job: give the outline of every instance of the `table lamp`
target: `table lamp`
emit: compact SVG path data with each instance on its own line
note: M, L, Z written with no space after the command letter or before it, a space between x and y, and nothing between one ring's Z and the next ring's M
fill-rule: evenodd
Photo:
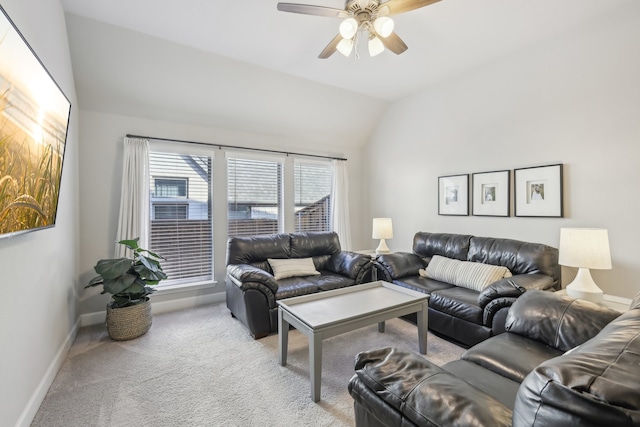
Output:
M376 249L376 254L382 254L389 253L390 251L385 241L385 239L393 238L392 222L391 218L373 218L373 225L372 238L376 239L380 239L379 245Z
M560 233L559 258L559 264L566 266L575 267L579 269L575 278L566 288L567 295L595 302L601 302L603 298L603 292L596 284L592 278L589 269L612 269L607 229L588 228L561 228Z

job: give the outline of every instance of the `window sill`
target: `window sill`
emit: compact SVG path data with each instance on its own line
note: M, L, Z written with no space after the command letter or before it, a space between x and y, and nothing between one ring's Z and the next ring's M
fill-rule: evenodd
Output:
M196 290L208 289L215 288L219 282L215 281L190 282L190 283L179 284L160 286L156 287L157 291L153 294L158 295L163 295L182 292L186 292Z

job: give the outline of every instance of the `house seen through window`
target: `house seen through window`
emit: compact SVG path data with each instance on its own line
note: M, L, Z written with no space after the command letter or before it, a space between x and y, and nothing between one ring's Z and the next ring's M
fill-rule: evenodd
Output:
M212 174L212 157L200 155L180 153L167 153L151 151L149 163L150 185L150 250L161 255L167 259L162 263L169 280L161 282L161 286L189 282L212 280L212 202L211 198Z

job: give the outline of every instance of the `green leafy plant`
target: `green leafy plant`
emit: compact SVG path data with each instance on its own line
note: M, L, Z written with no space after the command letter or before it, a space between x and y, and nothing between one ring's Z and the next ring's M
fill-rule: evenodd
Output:
M113 308L121 308L138 304L147 301L149 295L155 291L150 285L156 285L162 280L166 279L167 275L162 270L160 263L164 258L148 250L140 248L138 244L139 238L131 240L123 240L119 242L131 250L133 254L132 258L105 259L99 260L94 268L97 274L84 288L103 285L103 290L100 294L111 293L113 301L109 304Z

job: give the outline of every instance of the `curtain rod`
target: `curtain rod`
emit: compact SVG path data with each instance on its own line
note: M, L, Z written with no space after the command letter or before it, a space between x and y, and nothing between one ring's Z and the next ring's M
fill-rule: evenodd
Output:
M328 159L344 161L348 160L345 158L317 155L300 153L283 151L263 149L245 147L219 144L212 144L203 142L183 140L137 135L130 134L126 134L126 137L131 138L141 138L159 141L175 142L209 146L212 147L218 147L219 149L226 148L244 150L272 153L288 155L304 156L309 157Z

